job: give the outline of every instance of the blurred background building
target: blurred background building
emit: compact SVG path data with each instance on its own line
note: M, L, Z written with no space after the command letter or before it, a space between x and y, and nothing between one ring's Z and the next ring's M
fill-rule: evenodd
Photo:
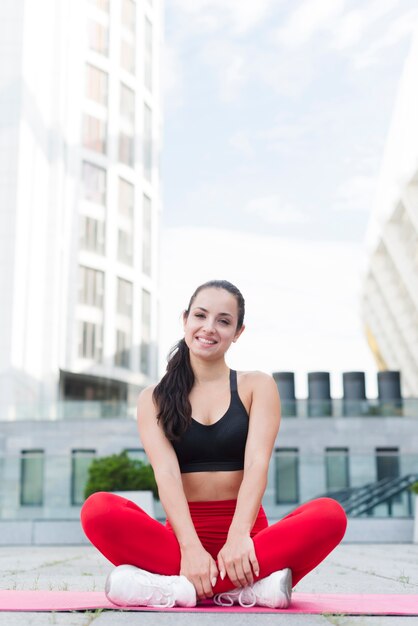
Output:
M363 289L363 316L368 342L376 360L379 370L400 370L402 374L402 391L405 396L418 396L418 84L416 79L418 68L418 35L416 35L402 75L380 174L375 205L370 221L367 240L370 251L370 261Z
M15 412L45 413L51 419L60 400L133 401L139 389L157 376L158 264L158 238L160 203L159 163L160 159L161 112L159 71L162 28L160 0L42 0L36 3L17 0L2 6L0 26L0 404L3 417L12 417Z

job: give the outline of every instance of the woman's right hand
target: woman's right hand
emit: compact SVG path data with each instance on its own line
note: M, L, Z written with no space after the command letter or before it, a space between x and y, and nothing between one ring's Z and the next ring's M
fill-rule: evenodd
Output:
M185 576L191 581L195 588L198 599L202 600L213 597L213 591L219 572L216 562L213 558L202 546L203 545L196 545L181 549L181 563L180 574Z

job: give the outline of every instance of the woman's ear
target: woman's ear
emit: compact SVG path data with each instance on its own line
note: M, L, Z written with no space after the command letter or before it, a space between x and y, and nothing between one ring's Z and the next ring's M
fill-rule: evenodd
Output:
M243 324L241 328L237 332L233 340L234 344L236 342L241 335L245 329L245 325Z

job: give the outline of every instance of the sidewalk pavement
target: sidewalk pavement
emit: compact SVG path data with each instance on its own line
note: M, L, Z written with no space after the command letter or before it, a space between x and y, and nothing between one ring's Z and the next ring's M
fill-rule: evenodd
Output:
M11 626L129 626L212 626L216 623L223 626L330 626L418 626L418 617L380 616L357 616L282 614L214 614L146 612L93 611L74 613L52 613L0 612L0 626ZM379 593L418 594L418 545L406 544L341 544L312 572L297 585L296 591L315 593ZM107 574L113 566L93 548L82 546L52 547L0 547L0 589L102 590Z

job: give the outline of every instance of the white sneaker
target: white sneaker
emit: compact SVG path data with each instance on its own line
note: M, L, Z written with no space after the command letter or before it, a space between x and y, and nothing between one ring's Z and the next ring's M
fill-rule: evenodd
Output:
M113 570L107 578L105 586L105 593L108 599L113 603L120 606L136 606L169 607L177 606L192 607L196 605L196 594L194 585L184 576L168 576L152 573L130 565L120 565Z
M255 605L264 606L272 608L287 608L290 604L292 588L292 574L290 569L287 568L273 573L265 578L261 579L249 586L234 589L230 591L217 594L213 597L214 603L220 606L232 606L235 602L240 604L243 607L251 607Z

